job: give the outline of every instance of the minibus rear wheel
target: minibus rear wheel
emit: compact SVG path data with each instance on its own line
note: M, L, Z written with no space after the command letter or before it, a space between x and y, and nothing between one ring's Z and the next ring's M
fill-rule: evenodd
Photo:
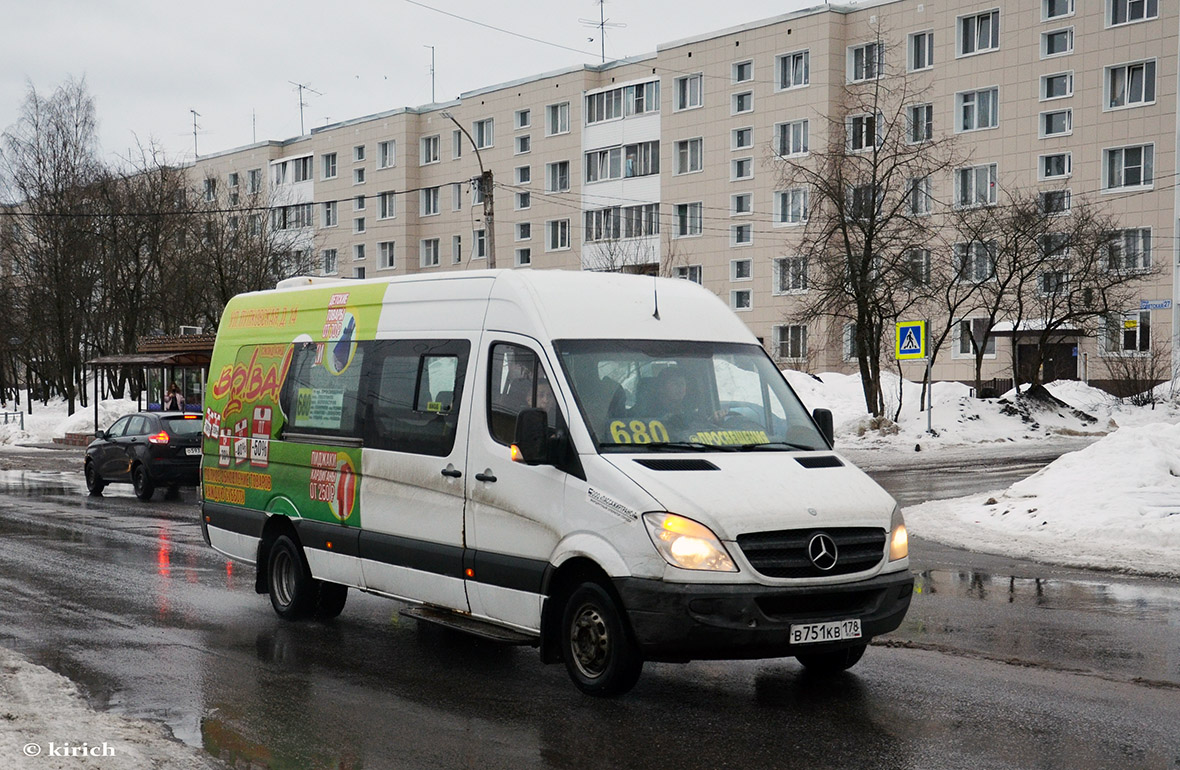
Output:
M796 659L809 671L816 674L835 674L847 670L856 664L862 657L868 645L861 644L830 652L795 655Z
M586 582L575 588L568 598L563 614L560 643L563 659L571 679L582 692L592 696L609 697L626 693L635 685L641 673L643 660L626 626L616 601L608 590L596 582Z
M308 617L316 607L318 600L318 585L312 576L300 548L289 536L284 534L276 539L270 549L267 563L269 595L275 612L285 620L296 620Z

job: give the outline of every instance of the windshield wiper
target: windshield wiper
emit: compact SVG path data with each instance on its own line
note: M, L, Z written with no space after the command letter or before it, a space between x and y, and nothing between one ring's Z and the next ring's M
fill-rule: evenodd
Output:
M744 444L734 447L741 451L817 451L816 447L784 441L782 442L765 442Z
M625 448L631 451L691 451L700 452L723 451L738 451L739 447L733 446L721 446L697 442L680 442L671 441L667 442L652 442L644 444L638 443L623 443L601 442L598 446L605 449L616 449Z

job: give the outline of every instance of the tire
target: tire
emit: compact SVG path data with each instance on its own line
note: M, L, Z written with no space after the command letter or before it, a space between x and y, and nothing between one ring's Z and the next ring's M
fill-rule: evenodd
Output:
M131 478L134 491L137 498L142 501L147 502L151 500L155 490L155 485L151 480L144 465L138 464L132 469Z
M867 647L866 643L830 652L795 655L796 659L810 672L825 675L837 674L854 666L863 656Z
M316 619L322 621L330 621L339 616L344 609L348 595L348 586L320 581L318 599L314 613Z
M107 483L100 475L92 462L86 462L84 470L86 484L88 491L91 496L100 496L105 488Z
M313 579L300 546L287 535L280 535L270 548L267 561L267 581L271 603L277 615L286 620L299 620L310 616L316 608L319 600L319 582Z
M613 596L600 583L588 582L580 585L571 594L564 608L561 628L560 647L567 671L576 686L585 694L598 697L610 697L627 693L636 683L642 670L643 660L631 636Z

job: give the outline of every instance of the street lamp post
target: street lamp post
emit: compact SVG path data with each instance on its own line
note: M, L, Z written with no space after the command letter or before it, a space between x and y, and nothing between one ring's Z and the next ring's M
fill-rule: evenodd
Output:
M440 114L453 122L471 143L480 167L479 187L482 193L484 217L488 248L487 263L489 269L496 269L495 255L494 197L493 172L489 169L485 169L479 148L466 128L456 120L452 113L444 111Z

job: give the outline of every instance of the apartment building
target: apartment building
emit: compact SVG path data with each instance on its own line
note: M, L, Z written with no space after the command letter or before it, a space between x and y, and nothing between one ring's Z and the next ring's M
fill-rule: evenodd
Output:
M1118 259L1152 271L1138 284L1138 302L1101 326L1062 341L1052 375L1110 379L1104 361L1177 349L1176 193L1178 8L1155 0L1008 0L962 3L886 0L849 6L822 6L662 45L651 55L547 73L466 93L453 102L401 108L314 129L308 136L253 145L200 158L193 168L205 194L218 199L246 189L267 199L273 226L299 230L300 242L326 276L365 277L488 267L492 239L486 220L480 168L493 172L495 266L660 272L700 282L727 301L782 364L816 371L853 369L847 330L818 318L800 319L798 309L808 286L807 262L797 247L808 209L808 190L784 185L781 158L804 158L827 141L828 117L841 114L846 85L894 72L909 78L918 97L909 112L916 141L940 132L954 135L962 162L928 183L926 199L964 206L994 204L997 188L1039 190L1045 204L1067 217L1072 200L1096 200L1121 223ZM967 314L934 364L936 379L972 379L971 316ZM1021 328L999 325L985 352L985 376L1011 376L1010 352L1034 322ZM852 117L847 141L873 141L871 124ZM963 260L953 247L929 260ZM920 363L906 363L906 375L920 377Z

